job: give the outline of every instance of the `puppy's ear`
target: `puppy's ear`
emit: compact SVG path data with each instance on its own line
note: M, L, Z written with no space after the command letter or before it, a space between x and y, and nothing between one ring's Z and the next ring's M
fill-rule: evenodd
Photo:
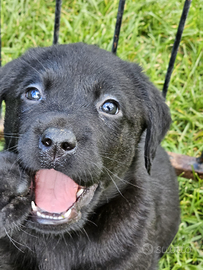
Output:
M8 63L3 67L0 68L0 100L2 100L2 95L8 90L9 90L11 85L13 85L13 84L16 79L16 73L18 72L19 68L18 62L17 59Z
M0 68L0 107L3 99L4 92L5 93L9 87L9 84L12 83L12 78L11 69L13 65L13 61L11 62L10 62L3 67Z
M136 88L135 90L138 95L141 96L142 107L144 115L144 119L146 131L145 148L144 157L145 155L145 167L150 174L151 165L156 153L156 149L164 137L170 126L171 120L169 109L165 102L164 98L162 97L161 93L149 80L147 76L143 73L141 68L135 64L131 64L131 73L133 69L133 76L134 84Z
M146 116L145 114L146 120L146 129L145 152L145 166L149 174L150 172L151 165L156 153L156 150L158 146L161 142L164 137L170 126L171 120L169 109L167 105L165 103L164 99L161 95L160 91L157 90L153 85L149 84L149 86L146 90L146 105L145 110Z
M21 74L20 73L20 67L18 61L19 60L14 60L10 62L3 67L0 68L0 118L1 116L1 108L2 102L4 99L5 101L8 93L9 96L9 91L11 92L16 88L17 84L17 80L22 80L22 77L17 75ZM15 97L13 97L13 102L11 102L10 111L11 111L11 117L16 115L15 102ZM11 124L14 126L14 120ZM13 131L11 129L10 133L15 131ZM8 113L9 115L10 113L10 112Z
M3 97L4 92L5 94L7 87L8 89L8 84L10 80L9 81L9 76L8 76L10 72L9 73L11 65L9 62L8 64L3 67L0 68L0 117L1 119L1 114L2 108L1 108Z

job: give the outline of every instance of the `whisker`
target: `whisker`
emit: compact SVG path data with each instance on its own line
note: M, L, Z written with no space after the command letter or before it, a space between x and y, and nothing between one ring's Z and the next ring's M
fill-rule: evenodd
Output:
M22 135L22 134L15 132L2 132L5 136L5 134L8 135Z
M26 230L22 229L27 227L26 226L22 224L21 225L20 223L20 228L19 229L24 233L28 235L37 239L38 237L30 233L29 234ZM27 217L25 220L26 221L28 221ZM29 247L28 248L31 250ZM18 225L15 226L18 226L19 227Z
M20 252L25 253L24 251L19 248L16 244L22 245L22 244L13 239L8 233L5 227L4 228L5 232L10 241Z
M17 162L17 158L12 164L10 168L10 171L12 171L13 167Z
M2 153L8 151L12 150L16 150L17 148L17 146L11 146L13 147L9 147L7 148L2 150Z
M37 57L33 58L43 67L44 71L47 71L48 70L43 64Z
M110 157L104 153L105 154L101 154L101 156L112 161L117 163L118 164L122 164L123 166L123 162L122 162ZM126 165L126 167L127 167L127 166Z
M112 172L107 168L105 166L105 170L108 170L111 174L122 182L126 183L130 185L139 189L145 190L145 189L137 185L130 183L132 182L126 181L126 180L121 178L117 175Z
M104 168L111 179L115 186L117 190L122 197L126 199L123 195L119 188L118 187L116 183L111 176L108 171L108 170L105 169L107 168Z
M20 137L21 136L8 135L4 135L4 138L15 138L19 139Z
M84 229L86 228L82 228L81 232L82 231L83 231L87 237L90 242L90 240L89 236L86 230Z
M97 227L98 227L98 225L92 221L88 219L86 219L86 221L91 223Z
M42 74L35 68L30 64L28 62L21 58L18 59L23 62L31 68L40 75Z
M20 227L23 225L20 224L19 226L17 223L13 222L16 228L17 228L19 232L22 231L24 233L28 234L30 236L37 238L36 236L32 235L25 231ZM14 241L20 245L25 247L31 251L33 250L29 247L29 246L25 244L19 243L13 239Z

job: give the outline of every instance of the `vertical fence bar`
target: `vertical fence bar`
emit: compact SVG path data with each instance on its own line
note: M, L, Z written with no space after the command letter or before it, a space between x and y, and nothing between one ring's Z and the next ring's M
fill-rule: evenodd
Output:
M59 34L60 22L61 8L62 0L56 0L55 12L55 16L54 31L53 44L57 44L58 42Z
M120 31L122 20L124 10L125 0L120 0L119 3L118 11L117 15L117 19L115 27L114 37L113 38L112 53L116 55L117 49L119 38Z
M164 98L166 98L166 96L170 80L174 65L176 57L181 39L184 28L184 27L189 10L190 6L192 0L185 0L184 6L179 24L175 40L172 51L171 56L168 67L162 92Z

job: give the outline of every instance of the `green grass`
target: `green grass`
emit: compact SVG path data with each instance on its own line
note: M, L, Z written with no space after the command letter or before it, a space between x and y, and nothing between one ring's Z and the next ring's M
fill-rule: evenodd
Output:
M167 102L170 107L173 120L172 126L162 145L168 150L197 157L203 150L203 40L203 0L193 0L182 39L167 97ZM184 2L179 0L161 0L157 1L149 0L142 1L128 0L126 4L118 50L118 56L123 59L139 63L157 87L162 89L170 54ZM2 55L4 64L20 55L31 47L52 45L53 31L54 9L55 5L54 1L30 0L2 0L2 42L3 48ZM160 262L160 269L171 270L198 270L203 269L203 181L199 179L195 181L189 180L179 177L180 191L180 200L182 216L179 232L171 247ZM64 0L63 3L59 43L68 43L81 41L91 44L96 44L107 50L111 50L118 1L112 0Z

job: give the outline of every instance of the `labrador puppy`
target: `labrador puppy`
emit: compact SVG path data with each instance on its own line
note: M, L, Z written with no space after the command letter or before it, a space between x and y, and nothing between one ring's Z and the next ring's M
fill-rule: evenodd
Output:
M114 270L157 269L158 261L172 241L178 229L179 221L179 210L178 187L176 176L166 153L159 145L170 125L170 117L169 110L159 92L143 73L138 65L123 61L111 53L91 45L78 43L66 45L58 45L46 48L33 48L19 58L5 65L0 71L0 98L5 101L6 109L4 128L5 150L0 153L0 270Z

